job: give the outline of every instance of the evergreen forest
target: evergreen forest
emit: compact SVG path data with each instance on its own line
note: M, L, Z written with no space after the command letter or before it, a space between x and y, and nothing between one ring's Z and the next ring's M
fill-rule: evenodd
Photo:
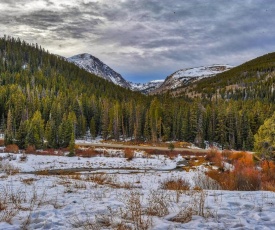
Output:
M243 150L252 150L254 146L254 136L265 120L272 116L275 109L275 93L273 87L275 79L272 72L275 66L275 53L265 55L212 78L201 80L188 88L189 92L173 97L168 93L162 95L148 96L119 87L101 78L89 73L69 62L64 58L51 54L36 44L28 44L22 40L4 36L0 41L0 131L5 134L5 144L16 144L21 148L26 148L31 145L37 148L60 148L67 147L77 139L82 138L89 132L93 138L100 135L105 139L123 140L127 138L137 142L145 141L149 142L170 141L174 140L191 142L203 148L205 141L218 143L224 148Z

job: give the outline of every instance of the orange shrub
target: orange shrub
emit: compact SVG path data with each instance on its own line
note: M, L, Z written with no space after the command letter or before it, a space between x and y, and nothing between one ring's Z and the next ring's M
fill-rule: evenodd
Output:
M33 154L36 153L36 149L35 146L31 145L30 145L26 148L25 153L29 154Z
M223 150L222 152L222 156L224 160L229 162L230 164L230 160L232 159L233 152L229 150Z
M205 159L209 161L214 163L214 164L220 168L222 168L222 156L221 152L220 152L216 149L212 148L209 152L208 151Z
M131 149L127 148L124 150L125 158L127 158L128 161L132 160L134 157L134 151Z
M273 181L263 181L262 184L262 190L270 191L275 192L275 180L271 180Z
M236 161L240 160L241 158L245 158L247 154L246 152L232 152L229 157L230 160L235 162Z
M206 174L209 176L220 184L223 189L236 190L257 190L261 189L261 173L255 166L253 159L253 155L245 152L237 152L231 153L227 152L222 154L232 163L234 167L234 171L228 172L219 173L216 171L210 171ZM211 153L209 157L211 158L217 157L216 154Z
M260 190L261 188L261 175L259 171L259 170L256 169L248 166L249 167L236 167L232 173L233 185L233 189L236 190L247 191L251 191Z
M262 177L263 181L274 180L275 180L275 163L271 161L265 161L267 160L263 161L261 165L262 171Z
M11 153L18 153L19 151L19 147L15 144L9 144L11 145L7 145L5 149L6 152Z

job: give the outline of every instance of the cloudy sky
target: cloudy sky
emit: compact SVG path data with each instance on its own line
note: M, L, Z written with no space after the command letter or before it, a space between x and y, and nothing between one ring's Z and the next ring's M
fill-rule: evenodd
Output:
M81 53L89 53L97 57L121 74L125 79L135 82L143 82L155 79L162 79L179 69L212 64L226 64L237 65L256 57L275 50L275 0L159 0L46 0L0 0L0 36L7 35L21 38L29 42L39 44L50 52L68 57Z

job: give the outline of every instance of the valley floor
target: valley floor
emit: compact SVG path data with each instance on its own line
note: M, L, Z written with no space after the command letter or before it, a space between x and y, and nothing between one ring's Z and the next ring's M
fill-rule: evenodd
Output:
M89 158L58 156L51 156L27 155L26 160L19 154L10 154L4 153L0 154L1 160L0 171L0 229L93 229L151 229L155 230L192 229L275 229L275 193L263 191L249 192L218 190L218 185L204 175L205 168L201 165L190 171L177 170L176 167L184 163L184 158L178 157L171 159L165 156L153 156L147 157L141 152L136 152L133 160L127 160L123 155L123 151L115 150L109 150L109 157L100 156ZM177 187L165 187L169 181L181 181L182 179L189 185L190 189L177 189ZM53 173L49 172L61 169ZM77 169L78 173L72 169Z

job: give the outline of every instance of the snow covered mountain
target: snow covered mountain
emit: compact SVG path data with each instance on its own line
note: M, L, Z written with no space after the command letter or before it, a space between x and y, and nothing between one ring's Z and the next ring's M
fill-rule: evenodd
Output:
M214 64L216 65L207 66L203 66L199 67L182 69L177 71L171 75L166 78L164 82L159 88L155 89L152 93L161 93L165 92L169 90L174 90L185 85L187 85L195 81L199 80L203 78L215 76L215 75L231 69L233 66L228 65L224 65Z
M121 86L125 88L129 88L131 87L130 83L125 80L122 76L107 65L105 64L97 58L89 54L85 53L81 54L79 54L71 57L67 59L68 61L73 63L89 72L105 79L117 85Z
M203 67L188 68L179 70L169 76L164 80L155 80L145 83L134 83L126 81L121 75L105 64L97 58L87 53L83 53L71 57L66 60L73 63L87 71L125 88L128 88L134 91L138 91L145 94L156 94L163 93L169 90L175 90L178 88L188 84L206 77L210 77L222 72L227 71L233 67L229 65L214 65Z
M94 74L107 80L125 88L128 88L134 91L139 91L142 93L146 94L159 87L164 81L165 80L157 80L151 81L147 83L134 83L126 81L122 76L107 65L105 64L97 58L89 54L85 53L81 54L79 54L71 57L67 59L68 61L73 63L89 72Z
M145 83L132 83L131 81L130 85L131 83L131 87L130 89L134 91L138 91L142 93L147 94L152 91L160 87L161 85L164 81L165 80L155 80Z

